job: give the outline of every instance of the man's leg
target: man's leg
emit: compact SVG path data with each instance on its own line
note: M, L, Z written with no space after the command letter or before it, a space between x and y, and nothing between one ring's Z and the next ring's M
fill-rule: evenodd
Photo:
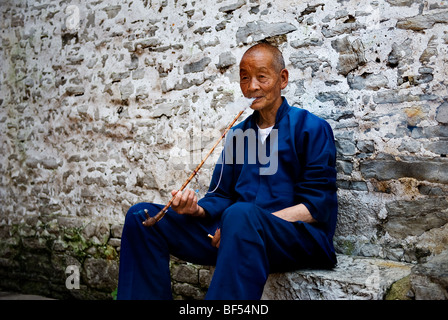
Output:
M206 265L214 264L216 260L217 249L211 246L210 241L206 234L216 231L217 223L209 220L182 215L179 215L170 209L163 218L152 227L146 227L141 224L146 218L143 209L148 209L148 214L153 216L160 211L163 206L149 203L140 203L130 208L126 216L121 243L119 277L117 299L172 299L171 288L171 280L169 266L170 253L189 262Z
M221 239L215 272L205 299L245 299L256 300L261 298L265 283L270 272L290 270L307 265L307 261L325 260L325 254L318 244L308 232L302 222L291 223L277 217L249 203L236 203L227 209L222 215Z

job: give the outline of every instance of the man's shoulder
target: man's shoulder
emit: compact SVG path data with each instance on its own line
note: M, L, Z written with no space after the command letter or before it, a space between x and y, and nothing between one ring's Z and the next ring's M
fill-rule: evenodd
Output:
M318 129L323 127L328 129L329 125L328 122L324 119L305 109L297 107L291 107L289 111L289 116L291 121L302 128L314 129Z
M242 121L236 125L235 124L232 128L233 130L237 129L241 129L244 130L250 127L250 123L253 116L253 114L251 114L248 116Z

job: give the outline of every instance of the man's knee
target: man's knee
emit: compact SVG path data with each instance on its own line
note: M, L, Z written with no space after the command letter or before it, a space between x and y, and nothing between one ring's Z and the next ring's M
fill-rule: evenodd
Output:
M126 215L125 220L125 225L130 225L141 224L146 218L145 211L146 209L149 215L153 215L152 213L158 210L154 204L150 203L143 202L134 205L129 208Z
M256 227L258 218L259 210L256 205L249 203L242 202L234 204L225 210L222 217L222 226L224 233L226 228L234 230L244 230L250 228Z
M230 219L232 220L236 219L240 220L246 217L253 212L256 207L254 204L243 202L237 202L229 207L224 211L222 216L222 220L226 220Z

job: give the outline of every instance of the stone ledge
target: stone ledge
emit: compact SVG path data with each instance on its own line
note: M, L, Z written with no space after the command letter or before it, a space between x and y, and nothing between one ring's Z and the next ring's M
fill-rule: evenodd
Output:
M379 300L384 299L392 284L401 279L411 274L412 264L402 263L388 260L342 255L338 255L338 264L333 270L319 270L313 269L282 273L271 274L265 286L262 298L264 300L308 300L312 299L323 300Z

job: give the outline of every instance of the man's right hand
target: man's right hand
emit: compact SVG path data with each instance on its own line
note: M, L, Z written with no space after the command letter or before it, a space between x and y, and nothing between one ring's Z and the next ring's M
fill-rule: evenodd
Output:
M198 200L196 195L194 191L190 189L187 189L182 192L182 191L173 190L171 193L175 197L170 207L179 214L185 214L200 217L205 217L205 210L198 205Z

